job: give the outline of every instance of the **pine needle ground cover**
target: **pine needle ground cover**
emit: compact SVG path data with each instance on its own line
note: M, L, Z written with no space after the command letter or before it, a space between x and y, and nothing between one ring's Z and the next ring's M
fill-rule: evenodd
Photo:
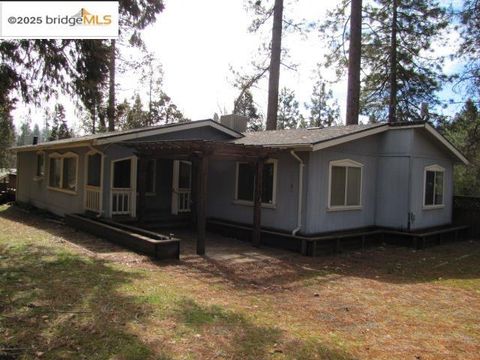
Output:
M332 257L308 258L286 252L265 248L258 250L232 239L232 256L201 258L187 252L179 262L158 262L74 230L44 216L11 206L2 206L0 213L0 359L315 359L445 359L450 358L477 359L480 352L480 243L475 241L452 243L418 252L406 248L382 247ZM210 251L214 252L214 240L210 240Z

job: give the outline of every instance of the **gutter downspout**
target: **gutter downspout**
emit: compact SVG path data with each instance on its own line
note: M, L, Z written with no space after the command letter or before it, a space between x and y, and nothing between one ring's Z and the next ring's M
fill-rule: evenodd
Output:
M295 150L291 150L290 153L299 163L299 179L298 194L297 223L297 227L292 231L292 235L295 236L297 232L301 229L302 225L302 217L303 195L303 179L304 167L305 165L303 161L295 152Z

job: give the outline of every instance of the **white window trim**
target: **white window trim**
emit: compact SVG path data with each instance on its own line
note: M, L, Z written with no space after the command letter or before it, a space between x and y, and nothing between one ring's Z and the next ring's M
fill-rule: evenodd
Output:
M265 208L276 208L276 203L277 205L276 198L277 179L278 159L268 159L264 164L273 164L273 184L272 199L272 203L261 203L261 206ZM238 188L239 166L241 164L247 164L247 162L236 162L236 166L235 185L234 199L233 203L239 205L250 206L254 206L254 202L252 201L238 199Z
M46 166L46 155L44 151L37 151L35 155L35 174L33 178L34 181L40 181L44 179L45 178ZM43 156L43 174L41 175L37 175L38 169L38 156L41 155Z
M47 188L50 190L56 191L72 195L77 195L78 191L78 187L79 157L77 153L69 152L62 154L56 152L49 154L48 159L48 179ZM64 189L62 188L63 182L63 175L64 159L66 158L74 158L76 163L75 176L75 191ZM50 159L57 158L61 159L60 166L60 187L54 187L50 185Z
M360 210L363 208L363 176L363 172L364 164L355 161L350 159L343 159L341 160L329 161L329 169L328 192L328 204L327 211L337 211ZM344 167L351 167L360 168L361 173L360 184L360 192L359 205L347 205L335 206L331 205L332 176L332 170L333 166ZM347 188L348 180L348 171L346 172L345 199L346 199Z
M88 185L88 163L90 155L101 154L100 184L99 188L100 194L99 211L101 215L103 212L103 192L104 188L103 184L104 178L104 162L105 154L100 151L93 149L85 153L84 170L84 210L86 210L87 193L86 188L92 185Z
M423 190L423 205L422 209L427 210L440 209L445 207L445 168L444 168L437 164L433 164L435 165L426 166L424 169ZM442 204L437 204L427 205L426 202L426 185L427 171L440 172L444 173L443 174L442 180L443 182L442 187L443 191L442 196ZM435 197L435 189L436 185L434 179L434 187L433 191Z

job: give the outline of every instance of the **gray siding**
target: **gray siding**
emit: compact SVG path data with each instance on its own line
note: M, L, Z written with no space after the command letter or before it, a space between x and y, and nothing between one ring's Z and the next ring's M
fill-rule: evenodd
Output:
M372 137L333 147L328 149L315 152L310 154L306 222L305 232L310 234L363 227L373 225L375 221L375 197L376 173L377 162L375 156L378 143L377 138ZM363 164L362 197L362 208L358 210L337 210L333 211L328 209L329 165L331 161L340 160L349 159Z
M418 229L447 224L451 223L452 217L453 185L453 162L450 154L446 153L434 140L429 137L422 131L415 132L412 152L414 155L412 161L412 174L411 211L414 216L414 221L412 221L412 229ZM445 168L444 179L444 207L437 209L424 209L424 184L425 180L424 173L425 167L435 164Z
M61 151L45 151L45 175L43 179L39 180L34 180L36 169L36 152L31 152L19 153L17 157L18 165L18 182L17 197L18 201L31 204L39 208L44 209L61 216L68 213L76 213L83 212L84 206L84 200L85 168L84 155L87 151L87 148L74 148ZM55 152L62 154L68 152L72 152L79 155L78 164L78 168L77 189L76 194L68 194L63 192L48 188L49 166L48 155Z
M233 221L249 224L253 223L253 207L248 205L241 205L234 202L235 194L236 161L212 161L209 168L208 189L208 216ZM276 188L276 206L273 208L262 207L262 226L264 226L286 231L291 231L297 227L298 175L298 162L287 152L278 155L277 181Z
M396 129L312 153L300 153L305 162L302 219L302 233L311 234L377 225L401 229L417 229L450 223L453 191L453 158L424 129ZM26 202L60 215L84 212L85 155L89 149L85 147L58 151L62 153L71 151L79 155L77 193L72 195L47 188L49 169L48 155L52 151L46 153L45 179L35 182L36 152L18 153L18 184L17 197L19 201ZM208 216L242 223L251 224L253 220L253 207L235 203L236 161L212 160L209 165L207 212ZM286 150L278 155L278 160L275 208L262 207L262 226L291 232L297 225L298 181L298 161ZM331 161L349 159L363 164L362 197L362 208L357 210L332 211L328 209L329 165ZM424 167L435 164L445 167L445 206L439 209L423 209ZM171 211L172 160L158 160L156 170L156 194L147 197L147 206L150 210L166 213ZM100 147L104 153L103 200L104 216L111 216L111 177L112 161L134 156L134 149L115 144ZM166 139L206 139L219 140L229 137L214 129L204 127L147 138L141 140Z
M382 156L378 160L376 197L371 200L376 202L376 219L374 224L378 226L395 228L400 229L407 229L408 225L408 204L409 170L409 157L405 156Z
M409 198L409 189L412 175L410 171L411 154L413 145L414 133L414 129L399 129L392 131L387 131L379 136L377 183L376 196L374 200L376 203L376 218L375 225L405 230L408 228Z
M411 230L447 224L451 223L451 215L453 190L453 158L422 129L397 129L310 154L306 219L305 233L316 233L348 229L374 225L407 230L410 225ZM349 159L363 164L362 199L362 210L328 211L329 161ZM424 167L437 164L445 168L445 206L440 209L423 209ZM412 213L411 222L409 225L409 213Z

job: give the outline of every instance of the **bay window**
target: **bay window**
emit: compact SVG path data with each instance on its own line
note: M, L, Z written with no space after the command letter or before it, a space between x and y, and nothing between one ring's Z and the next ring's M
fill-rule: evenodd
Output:
M54 153L49 156L49 179L48 184L50 189L72 193L76 193L77 187L78 155L71 153L62 154Z

